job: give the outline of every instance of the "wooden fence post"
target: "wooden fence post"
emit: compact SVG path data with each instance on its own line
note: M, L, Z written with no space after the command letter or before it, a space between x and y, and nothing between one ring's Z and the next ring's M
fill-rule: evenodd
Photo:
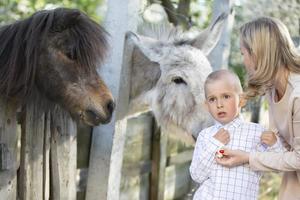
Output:
M215 19L222 13L228 13L229 16L227 17L226 22L221 35L220 40L217 45L213 50L208 57L209 60L213 68L213 70L222 69L227 69L228 67L228 63L230 51L230 37L234 21L234 12L233 8L234 0L214 0L213 7L213 19Z
M26 111L22 120L21 152L20 161L20 172L18 178L18 194L20 199L25 200L32 200L53 199L73 200L76 199L76 174L77 170L76 166L77 150L77 136L76 125L67 112L62 110L59 106L49 112L45 113L41 105L42 100L38 97L35 97L26 106Z
M167 132L166 132L161 129L156 127L154 130L152 142L152 169L150 192L150 200L162 200L164 199L165 183L165 172L167 164L167 151L168 137Z
M17 159L18 149L17 142L18 144L18 139L16 117L16 108L14 105L10 104L2 99L0 99L0 199L10 199L14 200L17 199L17 171L19 164Z
M119 195L122 163L123 159L123 152L125 140L126 124L126 119L122 119L127 111L129 101L130 75L130 64L126 63L130 60L132 50L128 49L124 50L126 32L130 30L134 32L137 28L137 18L141 0L115 0L113 1L108 1L108 8L104 26L111 36L109 42L111 46L111 54L106 64L102 68L100 73L107 84L116 100L117 104L116 110L112 120L108 125L102 125L93 129L93 134L91 148L86 197L87 200L96 200L100 199L119 200Z
M51 196L53 199L68 200L76 200L76 184L77 162L77 127L76 123L72 120L68 113L60 109L58 109L51 113L51 123L50 127L51 131L51 140L50 144L51 148L50 160L51 170Z
M38 98L33 98L33 101L30 101L26 106L26 111L25 116L22 121L21 149L20 164L20 173L18 183L19 198L23 200L36 200L43 199L43 189L44 185L43 174L44 165L43 160L44 136L44 129L45 115L43 111L37 106L38 102Z

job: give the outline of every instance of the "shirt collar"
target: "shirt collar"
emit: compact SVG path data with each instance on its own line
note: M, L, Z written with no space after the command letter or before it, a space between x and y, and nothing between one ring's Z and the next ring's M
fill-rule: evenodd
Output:
M235 119L228 123L224 125L223 126L220 122L216 121L215 120L215 125L217 129L223 128L227 130L229 128L235 128L241 125L241 124L244 120L242 116L240 115L235 118Z

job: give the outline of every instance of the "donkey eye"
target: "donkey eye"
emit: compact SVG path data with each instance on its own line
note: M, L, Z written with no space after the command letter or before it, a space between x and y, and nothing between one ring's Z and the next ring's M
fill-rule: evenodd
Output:
M173 82L176 84L183 84L187 85L187 83L180 77L176 77L172 79L172 83Z

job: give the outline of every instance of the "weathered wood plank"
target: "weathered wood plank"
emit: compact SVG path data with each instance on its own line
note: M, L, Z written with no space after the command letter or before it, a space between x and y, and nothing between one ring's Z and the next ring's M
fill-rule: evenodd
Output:
M90 126L85 125L81 124L78 124L77 127L77 150L78 148L77 155L77 168L79 169L84 168L88 168L89 162L90 148L91 144L92 132L92 127Z
M164 199L179 199L186 195L186 193L188 193L190 186L191 178L190 180L189 169L190 163L184 163L186 164L174 165L170 166L165 169L165 180L164 195Z
M120 189L122 191L118 200L148 200L149 198L149 179L150 175L147 173L142 175L130 177L122 177L123 180L122 181Z
M1 167L0 172L0 199L10 199L15 200L17 197L17 179L16 175L19 164L17 158L18 151L19 149L17 145L18 141L17 127L16 118L16 107L12 104L10 104L4 100L0 98L0 144L4 147L5 151L0 152L2 159L0 159L0 163Z
M44 139L44 135L45 115L41 109L39 105L38 98L33 98L31 102L28 102L25 109L26 113L22 123L21 149L20 168L19 180L18 187L20 199L25 200L38 200L43 199L43 191L44 186L43 179L43 170L44 168L43 163Z
M148 161L143 161L138 163L130 164L125 164L123 165L122 174L123 176L121 177L129 177L138 176L147 173L151 173L152 163L149 159Z
M150 160L151 158L151 142L153 127L153 123L154 121L153 116L151 112L147 112L149 113L144 113L136 117L135 117L128 119L127 124L125 147L123 158L123 164L129 164L138 163L142 161Z
M107 62L102 68L100 73L107 84L116 100L117 104L115 114L111 122L107 125L94 128L93 132L87 189L86 196L86 200L94 200L103 199L114 200L119 199L119 194L121 178L121 171L123 159L123 154L125 141L126 121L124 118L127 112L129 101L130 62L131 54L130 49L124 49L126 31L135 31L137 27L137 18L141 1L139 0L115 0L113 1L107 1L108 9L104 25L106 29L111 35L109 43L111 44L112 48L111 56L108 58Z
M54 199L72 200L76 199L76 174L77 170L76 166L77 150L77 132L76 123L70 118L69 114L64 111L60 109L58 109L51 113L51 158L51 197Z
M120 199L123 200L130 199L147 200L149 199L150 185L150 173L152 168L151 153L151 141L153 129L153 125L154 121L152 113L148 112L139 115L128 119L127 122L126 138L124 150L123 162L121 184L120 195Z
M167 133L158 128L154 131L153 135L152 146L152 170L150 194L150 199L153 200L163 200L164 198L165 176L165 172L167 157L167 149L168 137Z
M175 155L172 155L167 158L167 166L181 164L188 162L190 162L192 159L193 154L193 150L189 150L182 152Z
M50 126L51 122L51 113L47 111L46 116L45 122L44 141L43 160L44 165L43 166L43 181L44 183L43 188L44 200L46 200L50 199L50 158L50 148L51 130Z

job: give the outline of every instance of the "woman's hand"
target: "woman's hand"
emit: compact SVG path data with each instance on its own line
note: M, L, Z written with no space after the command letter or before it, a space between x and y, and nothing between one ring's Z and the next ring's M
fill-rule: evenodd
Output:
M233 167L245 164L245 163L249 163L249 153L239 150L224 149L223 157L221 158L217 158L216 156L216 161L217 163L226 167Z

